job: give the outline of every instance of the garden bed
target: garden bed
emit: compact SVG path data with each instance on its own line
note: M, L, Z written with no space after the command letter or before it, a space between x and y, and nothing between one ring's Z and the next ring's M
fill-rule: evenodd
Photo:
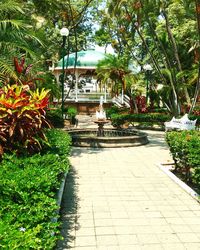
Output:
M191 184L186 184L184 181L184 180L183 176L178 174L179 173L174 172L174 165L159 164L159 168L164 172L176 183L190 195L198 201L200 201L199 198L200 194L199 190L197 186L190 183Z
M182 181L192 188L195 192L199 194L200 192L200 131L174 131L170 132L166 132L166 140L169 146L170 151L172 155L174 161L174 165L170 169L171 173L173 174Z
M0 184L0 201L1 205L0 210L0 248L4 249L53 249L59 237L59 223L55 220L58 216L59 207L56 200L58 191L65 173L69 170L69 164L67 156L70 150L71 139L65 131L51 130L47 131L47 135L50 146L46 147L40 154L36 154L32 156L24 156L18 157L14 154L5 154L1 163L0 174L1 183Z

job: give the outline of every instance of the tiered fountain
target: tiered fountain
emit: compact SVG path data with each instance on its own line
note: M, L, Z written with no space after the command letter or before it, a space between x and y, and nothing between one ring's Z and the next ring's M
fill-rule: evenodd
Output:
M109 122L106 118L106 114L103 108L103 96L101 96L100 99L99 111L96 111L96 120L93 122L96 123L98 126L97 136L104 136L104 125Z
M136 146L143 145L148 143L148 139L146 134L135 130L129 129L118 129L104 128L104 125L108 123L109 122L106 118L106 116L105 112L103 108L103 97L101 97L100 100L99 110L97 111L96 112L96 118L93 122L98 125L98 129L82 129L68 130L69 134L71 134L72 138L72 146L85 147L131 147Z

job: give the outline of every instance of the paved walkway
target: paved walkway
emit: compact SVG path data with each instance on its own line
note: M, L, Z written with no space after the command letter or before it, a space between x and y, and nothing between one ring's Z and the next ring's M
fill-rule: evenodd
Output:
M64 240L59 242L58 250L63 249L88 250L93 250L97 249L104 250L132 250L145 249L150 250L163 249L172 250L187 249L191 250L200 249L200 204L190 196L175 183L163 172L156 166L160 162L165 162L170 160L169 152L164 141L164 132L149 132L150 144L143 146L128 148L98 149L74 148L70 159L72 166L67 181L63 203L62 216L63 224L62 233ZM86 120L82 123L86 124Z

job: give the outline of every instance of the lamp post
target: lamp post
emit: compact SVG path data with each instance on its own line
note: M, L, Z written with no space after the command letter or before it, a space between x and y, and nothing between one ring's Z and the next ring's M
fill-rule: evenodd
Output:
M146 104L148 104L148 100L149 86L149 80L150 70L151 72L153 68L152 68L150 64L145 64L147 65L143 65L145 66L143 67L146 72L146 82L147 80L146 87Z
M64 58L65 54L65 50L66 38L69 34L69 30L65 27L64 27L60 30L60 34L63 38L62 49L62 80L61 78L62 82L61 80L62 94L61 106L62 118L64 114L64 83L65 79L64 78L65 62Z

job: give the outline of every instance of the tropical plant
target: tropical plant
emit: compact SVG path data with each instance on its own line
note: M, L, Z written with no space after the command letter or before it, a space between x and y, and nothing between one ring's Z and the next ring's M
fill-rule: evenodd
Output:
M46 141L46 138L43 130L46 127L51 127L45 117L45 112L44 108L48 105L48 90L42 90L40 93L38 89L35 91L31 91L28 85L14 85L8 85L3 87L0 91L1 95L0 96L0 155L2 155L4 151L16 150L19 153L25 150L30 153L36 152L42 150L41 140Z
M118 56L108 54L105 59L102 60L98 63L96 71L97 73L97 77L101 84L102 83L106 83L109 85L111 82L111 90L114 95L118 94L121 90L130 97L130 111L133 112L133 110L136 105L133 92L134 88L135 85L136 87L136 77L133 73L129 68L129 60L125 57L116 57Z
M41 47L42 43L40 39L36 35L33 30L33 26L23 10L23 5L19 1L13 0L1 0L0 12L1 16L0 25L0 48L1 52L0 59L0 80L5 80L10 77L16 80L18 78L16 73L13 69L12 59L16 54L20 56L25 54L33 58L36 55L34 47Z
M134 0L129 1L115 0L106 2L108 7L101 11L101 26L99 31L100 35L107 33L111 37L106 41L113 40L112 45L118 55L125 55L131 58L141 66L141 73L144 74L143 65L149 63L152 67L152 81L155 93L157 93L156 88L157 84L162 84L167 90L167 99L160 95L159 97L170 112L176 115L180 114L181 106L190 106L193 99L193 108L199 92L199 77L195 84L191 85L190 81L193 77L182 73L188 70L190 74L193 67L193 74L198 75L198 67L194 67L199 63L199 42L195 14L195 1L183 0L185 1L178 1L174 0L166 1ZM198 24L200 19L199 8L199 1L196 1L196 9Z

